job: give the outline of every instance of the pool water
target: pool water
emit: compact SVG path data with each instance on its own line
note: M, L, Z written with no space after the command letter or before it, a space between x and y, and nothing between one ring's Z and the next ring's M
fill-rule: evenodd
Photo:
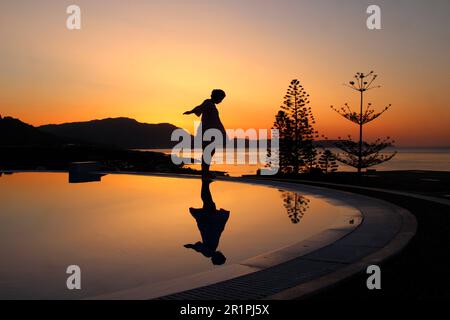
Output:
M202 181L198 179L158 176L124 175L106 175L98 182L70 184L66 173L15 173L0 176L0 258L0 298L48 299L53 298L63 299L84 298L160 282L237 263L254 256L298 242L328 228L335 223L341 212L356 212L353 208L311 193L300 194L271 187L234 182L216 181L209 186L211 201L204 201L208 196L207 188L203 189L203 202L201 197ZM68 290L66 286L66 268L70 265L77 265L81 268L82 290ZM219 251L227 261L218 259L221 265L213 263L210 257ZM216 208L203 209L204 204L215 203ZM205 211L212 213L211 218L202 218ZM201 215L197 222L193 217Z

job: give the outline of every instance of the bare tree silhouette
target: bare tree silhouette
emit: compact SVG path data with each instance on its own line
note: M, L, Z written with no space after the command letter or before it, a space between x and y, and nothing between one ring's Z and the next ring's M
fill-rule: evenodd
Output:
M359 113L352 110L346 102L339 110L331 105L331 108L345 118L359 126L359 142L353 142L350 135L347 140L341 140L335 145L344 152L344 156L336 155L337 160L343 163L356 168L360 174L362 168L367 168L371 166L376 165L389 160L395 156L396 152L389 155L381 155L380 152L394 143L389 137L382 139L378 139L372 143L363 142L363 126L368 123L376 119L390 108L390 104L379 112L372 108L372 104L368 103L366 108L363 111L364 95L365 92L380 87L372 84L378 76L372 71L366 74L358 72L354 76L355 80L343 85L359 92L360 98L360 109Z

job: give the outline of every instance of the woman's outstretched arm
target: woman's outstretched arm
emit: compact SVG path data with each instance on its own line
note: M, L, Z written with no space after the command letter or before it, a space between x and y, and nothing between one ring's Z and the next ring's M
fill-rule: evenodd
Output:
M200 116L203 112L205 106L205 102L204 101L201 105L197 106L191 110L189 111L187 111L182 114L187 115L194 113L198 116Z

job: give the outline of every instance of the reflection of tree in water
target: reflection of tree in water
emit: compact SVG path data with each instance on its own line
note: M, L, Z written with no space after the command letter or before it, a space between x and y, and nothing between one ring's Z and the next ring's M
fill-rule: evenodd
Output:
M283 200L283 204L286 209L288 215L291 220L291 222L295 224L300 222L300 221L306 212L309 208L309 204L310 200L307 198L295 192L283 191L280 190Z

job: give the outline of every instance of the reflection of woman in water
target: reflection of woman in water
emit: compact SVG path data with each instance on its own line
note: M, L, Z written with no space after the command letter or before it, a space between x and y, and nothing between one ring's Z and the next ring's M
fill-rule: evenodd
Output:
M214 202L213 201L209 186L212 181L208 180L202 179L201 197L203 202L203 208L190 208L189 210L191 214L195 219L199 230L201 234L202 242L199 241L194 244L186 244L184 247L193 249L198 252L202 253L206 257L211 258L212 263L215 265L221 265L225 263L226 258L217 248L219 244L220 238L229 217L230 212L223 209L217 210Z
M201 121L202 127L202 131L197 133L202 137L202 149L204 154L205 148L209 145L209 141L203 141L203 134L206 130L211 129L215 129L219 130L222 134L224 141L226 140L226 132L224 127L220 120L219 113L217 109L216 105L222 102L225 97L225 92L220 89L214 89L211 94L211 98L206 100L200 105L189 111L184 112L185 116L193 113L198 116L202 116ZM211 159L215 152L215 150L212 150L211 155L206 157L202 153L202 178L207 179L213 178L213 175L210 174L209 170Z

